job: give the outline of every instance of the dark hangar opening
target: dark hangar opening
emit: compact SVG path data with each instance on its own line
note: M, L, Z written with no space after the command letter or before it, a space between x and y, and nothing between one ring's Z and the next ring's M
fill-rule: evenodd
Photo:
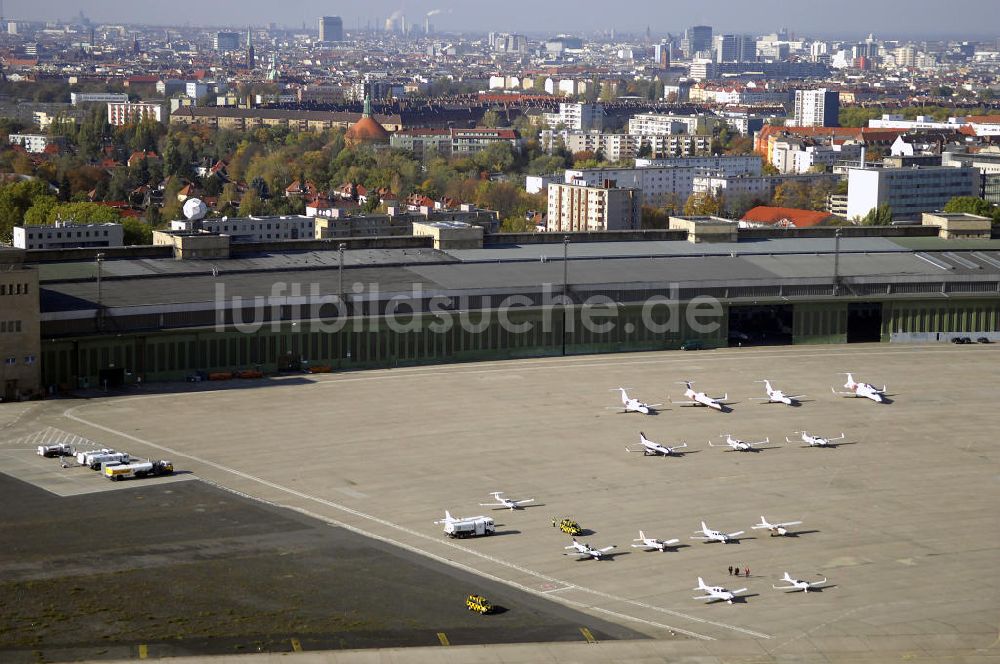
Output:
M730 346L788 345L793 343L793 305L749 305L747 306L730 306L729 311L728 341Z
M848 309L847 342L852 343L880 342L882 326L882 303L849 303Z

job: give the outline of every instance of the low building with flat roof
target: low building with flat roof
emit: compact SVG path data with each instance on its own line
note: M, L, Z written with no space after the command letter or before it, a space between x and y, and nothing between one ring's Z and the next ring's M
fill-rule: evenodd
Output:
M57 249L99 247L121 247L124 242L124 233L122 224L116 223L86 224L58 221L51 225L27 226L15 226L13 230L13 246L22 249Z

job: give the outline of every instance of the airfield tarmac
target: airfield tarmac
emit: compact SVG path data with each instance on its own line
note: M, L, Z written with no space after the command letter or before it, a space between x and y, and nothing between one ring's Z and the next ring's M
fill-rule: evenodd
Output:
M1000 348L989 347L861 345L768 348L591 356L385 370L314 377L311 386L269 380L252 389L218 389L19 406L10 433L51 426L145 456L164 457L212 483L322 519L663 640L662 652L704 644L705 651L760 658L833 659L882 652L888 658L993 659L1000 649L997 563L1000 546L997 448ZM623 384L648 403L680 398L684 378L710 394L726 392L735 403L730 414L668 405L657 416L619 413L611 388ZM560 555L569 539L551 527L552 517L572 516L589 532L583 539L597 546L618 545L612 561L578 561ZM434 523L446 508L459 515L493 514L503 536L451 542ZM887 383L893 403L885 405L831 395L846 369L875 384ZM729 606L692 600L698 575L711 584L748 588L745 601ZM688 442L687 456L665 459L625 453L624 446L637 444L639 430L660 443ZM834 449L804 449L783 439L798 429L833 436L845 431L851 444ZM783 444L757 453L729 453L705 444L722 433ZM771 588L785 570L797 578L829 578L823 592L787 594ZM537 499L535 506L514 513L478 507L495 490ZM807 395L798 409L747 400L762 393L761 377L789 393ZM703 519L716 530L748 532L739 544L707 544L688 539ZM666 554L630 548L641 527L649 537L680 538L687 546ZM796 537L774 538L749 528L764 514L772 521L803 520ZM751 568L750 579L727 577L728 565Z

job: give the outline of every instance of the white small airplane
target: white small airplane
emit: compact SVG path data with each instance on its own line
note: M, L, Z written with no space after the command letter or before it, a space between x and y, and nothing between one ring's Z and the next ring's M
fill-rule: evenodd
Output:
M786 570L781 580L790 585L780 586L771 584L774 589L787 590L794 591L801 590L806 594L810 588L814 588L827 582L825 576L821 581L811 582L792 578Z
M745 592L748 588L744 588L733 590L729 590L720 586L709 586L703 581L702 577L698 577L698 586L694 590L704 591L706 594L702 596L693 597L693 599L719 601L725 601L731 605L739 593Z
M842 433L838 438L826 438L812 435L805 431L796 431L795 433L800 434L801 441L807 444L801 447L825 447L836 448L838 445L833 441L843 440L846 434ZM786 442L791 443L796 442L795 440L786 437Z
M717 541L723 543L728 543L736 539L746 531L739 531L731 533L723 533L709 528L703 520L701 524L702 527L700 531L695 531L695 536L690 537L690 539L698 539L706 542Z
M838 392L835 388L831 388L834 394L846 397L860 397L869 399L879 403L884 401L886 386L880 389L870 384L863 382L855 382L851 373L845 373L847 380L844 386L849 392Z
M490 494L498 502L486 504L479 504L483 506L499 508L506 508L512 510L521 509L523 505L534 501L534 498L522 499L516 500L504 497L503 492L497 491Z
M655 411L656 408L663 404L648 404L634 398L630 398L626 390L629 388L619 387L617 388L612 388L612 391L619 391L621 397L623 412L627 413L632 412L638 412L647 415Z
M684 397L690 400L687 402L675 402L671 400L672 403L682 406L702 406L717 410L721 412L726 404L728 397L728 393L721 397L711 397L702 392L694 390L691 381L683 381L678 383L686 386Z
M661 540L653 538L647 538L642 530L640 530L638 539L632 541L640 543L630 545L635 548L642 548L648 550L657 550L663 552L679 543L680 539Z
M645 437L643 432L640 432L640 442L642 446L639 450L626 446L626 451L632 453L642 453L646 456L654 456L661 455L665 457L684 453L676 453L677 450L687 447L686 442L676 446L667 446L651 441Z
M799 399L807 395L786 395L780 390L774 389L768 379L754 381L765 385L767 397L752 397L751 400L756 400L764 402L765 404L774 403L782 403L789 406L797 404Z
M571 553L565 553L562 555L576 555L580 560L590 558L599 560L603 558L605 554L615 548L615 545L608 546L600 549L593 547L588 544L579 542L574 538L571 545L563 548L575 550Z
M763 441L753 442L749 442L734 438L729 434L722 434L725 438L725 446L732 448L727 451L756 452L760 450L759 445L764 445L769 443L769 437ZM723 445L716 446L709 440L709 447L723 447Z
M803 521L797 521L777 523L769 523L764 516L761 516L761 523L752 526L753 529L768 529L772 537L776 535L783 536L788 534L787 526L800 525Z

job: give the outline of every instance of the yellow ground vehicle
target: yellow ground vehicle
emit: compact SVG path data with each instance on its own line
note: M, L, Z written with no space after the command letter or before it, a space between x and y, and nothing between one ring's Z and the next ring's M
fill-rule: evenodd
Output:
M490 613L492 611L493 607L489 601L484 597L480 595L469 595L466 601L466 605L469 610L485 615Z
M575 536L582 534L582 530L577 522L569 518L563 518L558 523L558 527L561 532Z

